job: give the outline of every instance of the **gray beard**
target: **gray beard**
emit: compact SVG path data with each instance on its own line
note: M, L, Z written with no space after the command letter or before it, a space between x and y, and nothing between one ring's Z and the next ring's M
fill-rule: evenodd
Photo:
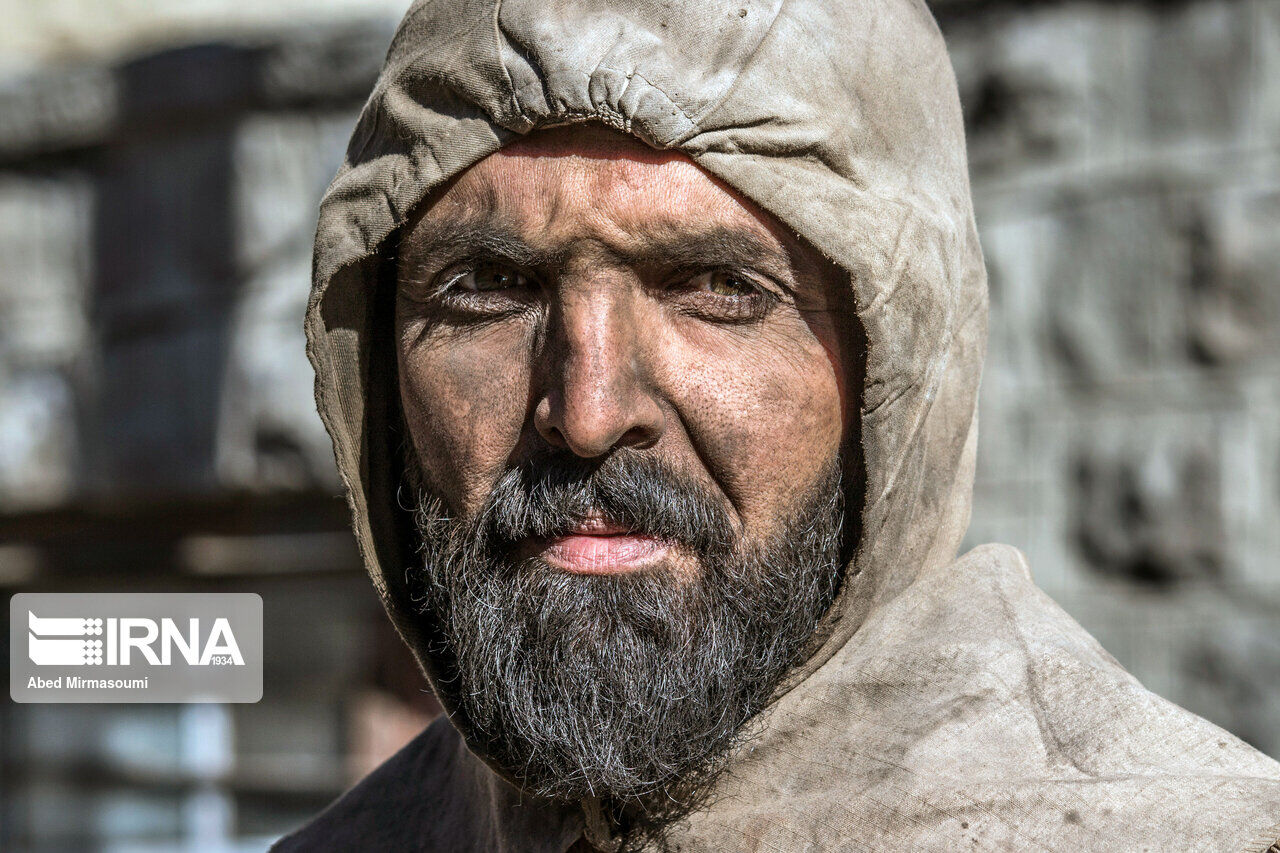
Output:
M769 542L752 547L740 541L722 500L637 452L624 449L597 463L551 453L504 474L473 523L452 519L441 499L424 489L415 465L406 466L419 497L413 511L422 542L423 566L406 573L412 595L432 634L442 699L469 736L470 746L507 771L531 795L566 801L598 796L622 822L663 824L693 808L789 670L801 661L816 628L831 605L842 576L843 491L837 459ZM591 510L641 533L664 537L698 557L698 577L682 582L666 571L614 576L579 576L513 554L520 539L560 535Z

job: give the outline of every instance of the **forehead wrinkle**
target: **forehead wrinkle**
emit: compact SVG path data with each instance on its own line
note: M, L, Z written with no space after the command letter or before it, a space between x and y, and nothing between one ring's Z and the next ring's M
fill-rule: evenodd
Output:
M514 154L504 147L473 167L469 177L491 189L494 184L528 204L550 228L565 215L570 219L592 218L624 225L639 211L670 211L678 208L699 219L713 218L728 225L749 224L772 232L776 230L772 217L684 154L673 151L655 159L631 157L625 149L615 154L589 153L589 149L566 141L553 153Z

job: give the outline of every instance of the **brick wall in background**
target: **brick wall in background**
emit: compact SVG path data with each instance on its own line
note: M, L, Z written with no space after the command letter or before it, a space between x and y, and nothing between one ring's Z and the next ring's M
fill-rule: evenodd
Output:
M970 541L1009 541L1027 551L1036 580L1147 685L1280 755L1280 439L1280 3L1203 0L1183 3L1057 3L1013 11L971 3L943 14L969 124L974 189L991 282L991 335L982 398L978 481Z

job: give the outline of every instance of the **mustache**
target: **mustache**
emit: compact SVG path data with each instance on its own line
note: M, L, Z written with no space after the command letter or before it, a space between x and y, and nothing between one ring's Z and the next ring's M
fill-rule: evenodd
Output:
M508 549L525 539L563 537L591 517L601 517L633 534L662 539L685 547L698 554L724 553L731 549L738 530L725 498L656 458L625 447L601 459L587 460L566 451L543 451L525 459L502 474L472 526L471 534L479 541L497 549Z

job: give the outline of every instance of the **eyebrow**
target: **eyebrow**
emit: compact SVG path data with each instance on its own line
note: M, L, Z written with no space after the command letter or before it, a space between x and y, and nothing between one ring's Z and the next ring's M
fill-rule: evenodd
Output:
M717 226L693 229L668 224L644 235L636 247L624 249L595 243L614 261L633 266L684 269L715 267L756 268L784 279L784 284L796 274L792 254L785 245L781 249L748 230ZM478 221L456 220L431 223L414 234L411 247L402 252L402 260L418 261L442 254L461 258L470 255L494 256L527 269L554 269L564 266L573 254L577 240L552 249L533 246L520 236L517 228L499 218Z
M400 254L401 260L418 261L443 253L464 256L469 254L497 256L522 267L531 268L555 267L567 261L568 253L564 248L551 251L536 248L519 237L515 229L503 223L490 221L479 222L462 220L452 220L433 223L414 234L407 252L403 239Z
M609 249L621 261L634 265L665 266L679 269L710 266L758 267L768 271L791 273L792 265L789 253L780 250L749 231L718 226L692 231L677 228L663 229L658 233L647 235L640 246L633 250L622 252Z

